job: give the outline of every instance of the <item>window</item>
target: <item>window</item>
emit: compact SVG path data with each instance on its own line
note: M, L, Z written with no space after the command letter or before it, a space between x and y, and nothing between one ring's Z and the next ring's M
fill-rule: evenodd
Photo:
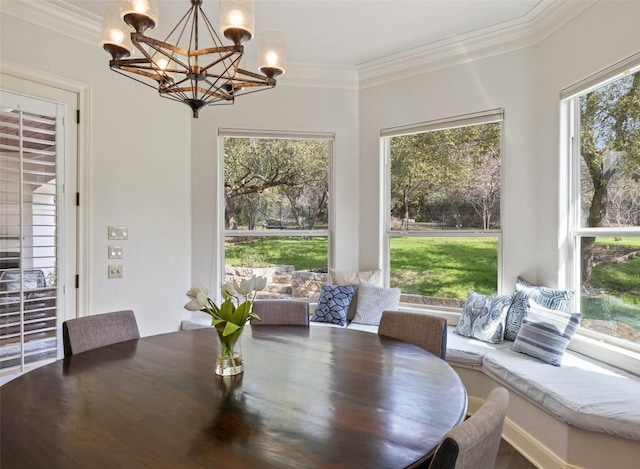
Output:
M602 343L640 352L640 72L638 67L619 74L612 73L610 78L588 86L566 98L563 102L569 152L568 163L571 183L568 192L570 271L568 275L570 286L578 293L575 308L582 313L581 333Z
M425 304L435 306L461 307L470 289L485 294L495 294L498 288L500 240L501 160L501 133L502 111L498 110L413 126L386 130L381 133L383 149L385 153L388 213L386 235L386 252L390 286L402 289L401 302Z
M224 185L222 198L224 205L224 239L223 256L226 281L236 281L254 274L267 277L268 283L262 297L281 298L298 297L311 298L318 297L322 286L327 283L330 246L330 169L333 145L333 134L300 135L296 134L281 135L220 130L224 159Z

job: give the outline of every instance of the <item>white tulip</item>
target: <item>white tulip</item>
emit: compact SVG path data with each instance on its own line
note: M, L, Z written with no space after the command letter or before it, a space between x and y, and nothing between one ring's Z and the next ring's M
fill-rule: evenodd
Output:
M259 276L255 278L255 284L254 289L255 291L259 291L263 290L266 286L267 282L267 278L265 277Z
M195 299L193 299L183 306L185 307L184 308L190 311L200 311L202 308L201 304Z
M254 290L255 280L255 276L250 279L245 279L239 284L234 282L236 292L245 297Z
M210 295L209 294L209 290L205 287L201 285L194 285L186 294L188 297L193 299L197 298L200 293L202 293L206 296Z
M234 296L235 292L233 284L230 282L222 285L221 290L222 295L224 300L226 300Z

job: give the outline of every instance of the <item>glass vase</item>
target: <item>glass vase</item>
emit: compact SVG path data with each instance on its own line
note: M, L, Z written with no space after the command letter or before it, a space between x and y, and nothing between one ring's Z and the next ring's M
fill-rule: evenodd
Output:
M217 331L218 343L218 353L215 365L215 374L222 376L231 376L243 373L244 369L242 352L241 347L241 338L243 327L234 333L227 336L223 336L222 331Z

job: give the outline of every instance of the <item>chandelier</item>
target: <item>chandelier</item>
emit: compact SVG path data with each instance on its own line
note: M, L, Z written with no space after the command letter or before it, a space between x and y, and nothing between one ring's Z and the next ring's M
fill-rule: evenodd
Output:
M202 8L203 0L190 0L191 6L163 42L148 36L146 32L158 24L158 0L119 0L119 4L111 4L104 16L101 45L113 57L109 62L110 68L114 71L156 89L162 97L185 103L192 109L194 119L198 117L199 110L205 106L223 104L232 104L237 96L276 87L276 77L285 73L286 46L284 34L278 31L263 31L259 39L259 74L241 68L241 61L244 51L242 43L251 39L254 34L254 0L221 0L219 10L220 32L232 43L225 46ZM131 58L136 48L141 54L142 58Z

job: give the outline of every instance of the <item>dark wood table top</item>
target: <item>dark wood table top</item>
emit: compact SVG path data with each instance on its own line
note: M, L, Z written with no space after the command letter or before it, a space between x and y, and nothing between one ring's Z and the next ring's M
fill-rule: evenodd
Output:
M407 468L428 457L446 432L465 418L467 400L465 388L454 370L442 360L416 346L366 332L324 327L262 326L247 329L241 341L246 371L237 377L222 378L214 374L217 340L211 328L152 336L82 353L30 372L0 387L1 434L0 467L5 468L131 468L140 467L291 468Z

